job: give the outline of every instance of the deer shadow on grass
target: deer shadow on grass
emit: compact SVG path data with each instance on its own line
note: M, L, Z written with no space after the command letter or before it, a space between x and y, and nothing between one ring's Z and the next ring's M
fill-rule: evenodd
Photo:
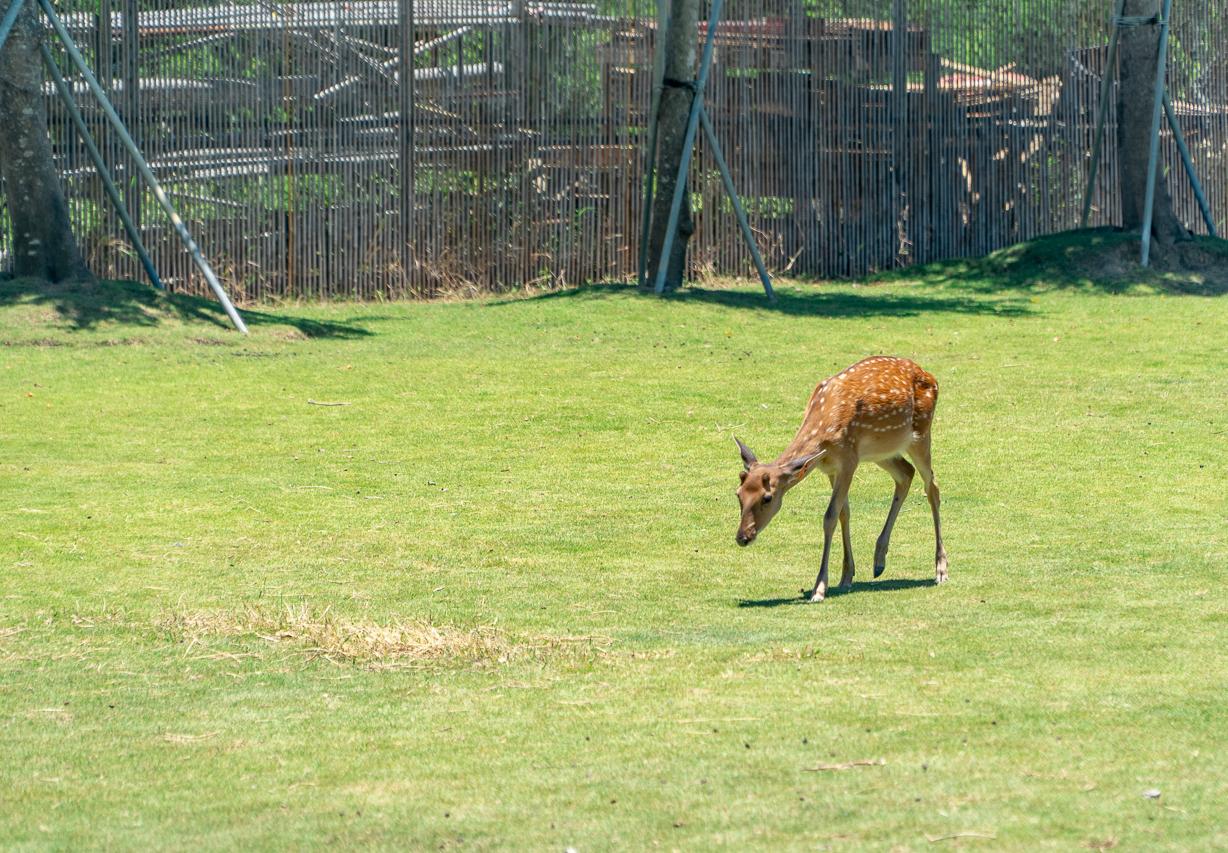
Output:
M133 281L85 281L52 283L30 278L14 278L0 282L0 308L22 305L48 307L63 325L72 330L88 330L104 325L152 328L169 321L185 323L201 323L229 330L233 327L222 306L214 300L192 295L166 293ZM351 322L322 321L283 313L274 313L243 308L239 312L249 327L270 326L286 326L296 329L306 338L358 338L372 335L370 331Z
M910 292L907 288L867 287L851 290L846 286L835 288L798 282L794 284L784 283L776 289L776 299L770 302L762 291L738 290L690 286L662 297L641 291L632 283L589 284L576 288L554 291L530 297L490 302L491 307L515 305L521 302L542 302L620 297L661 298L668 302L690 304L709 304L769 315L840 318L893 317L910 317L930 313L950 313L1010 317L1024 316L1032 313L1025 300L1013 295L994 297L983 294L936 293L918 288Z
M850 594L874 592L886 592L907 589L938 586L934 578L926 579L899 579L880 581L854 581L850 589L843 590L831 585L828 590L827 598L835 598ZM760 599L743 599L736 604L740 608L771 608L785 606L809 604L808 598L801 594L791 597Z

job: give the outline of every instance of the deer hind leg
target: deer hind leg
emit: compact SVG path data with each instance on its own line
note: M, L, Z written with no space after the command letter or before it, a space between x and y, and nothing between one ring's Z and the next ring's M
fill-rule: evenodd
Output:
M893 528L903 503L906 498L914 476L914 467L900 456L877 463L890 474L895 482L895 490L886 521L876 543L873 574L876 579L884 572L887 553Z
M833 493L823 519L824 539L820 570L814 586L811 590L803 590L803 595L807 596L811 602L821 602L825 598L828 585L828 567L832 540L836 524L847 502L848 494L852 479L853 471L851 467L847 472L842 471L833 478Z
M909 449L908 453L922 477L927 497L931 507L934 524L936 545L935 558L935 579L937 583L944 583L948 577L948 558L942 541L940 517L940 492L932 471L930 448L930 434L926 432L915 440Z

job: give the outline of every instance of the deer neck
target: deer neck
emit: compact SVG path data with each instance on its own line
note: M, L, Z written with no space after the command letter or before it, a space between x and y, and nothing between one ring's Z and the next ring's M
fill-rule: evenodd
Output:
M831 436L820 412L819 395L826 383L822 384L813 396L802 423L794 438L774 464L783 466L797 459L819 453L830 445ZM790 487L797 484L816 468L813 462L793 478Z

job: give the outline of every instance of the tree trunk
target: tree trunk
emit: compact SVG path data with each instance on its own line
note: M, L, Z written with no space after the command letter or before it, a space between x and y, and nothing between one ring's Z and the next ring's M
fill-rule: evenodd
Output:
M691 89L667 83L662 92L658 109L658 157L656 186L649 243L647 287L653 287L660 264L670 209L677 182L678 172L684 150L685 135L694 94ZM696 53L699 0L670 0L668 33L664 54L664 77L666 81L691 81L696 73ZM665 288L669 292L683 286L687 246L694 231L689 192L683 198L667 269Z
M43 67L38 45L43 33L34 16L32 3L27 2L0 55L0 175L3 179L13 231L14 272L19 276L32 276L53 282L91 277L71 230L66 202L50 147L43 89Z
M1139 231L1143 224L1157 60L1159 27L1155 24L1122 29L1119 39L1118 138L1120 191L1123 227ZM1153 247L1161 251L1189 235L1174 213L1162 162L1157 167L1152 227ZM1126 0L1124 12L1126 16L1153 16L1159 12L1159 0Z

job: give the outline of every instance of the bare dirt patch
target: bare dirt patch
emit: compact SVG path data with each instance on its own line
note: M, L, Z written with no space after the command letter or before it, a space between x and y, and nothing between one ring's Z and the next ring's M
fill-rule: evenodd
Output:
M1126 285L1137 282L1163 291L1196 295L1221 295L1228 291L1228 248L1222 240L1200 238L1177 243L1167 248L1155 247L1149 268L1139 266L1139 240L1133 235L1113 234L1115 238L1089 244L1086 251L1075 257L1074 271L1089 280L1099 280Z
M494 627L459 628L422 621L400 621L385 623L350 619L334 613L328 608L318 611L304 604L277 609L254 607L223 611L177 610L156 619L156 626L177 641L197 645L217 639L255 639L314 658L375 669L417 668L447 664L497 665L525 659L589 659L602 652L609 642L606 638L545 636L513 637Z

